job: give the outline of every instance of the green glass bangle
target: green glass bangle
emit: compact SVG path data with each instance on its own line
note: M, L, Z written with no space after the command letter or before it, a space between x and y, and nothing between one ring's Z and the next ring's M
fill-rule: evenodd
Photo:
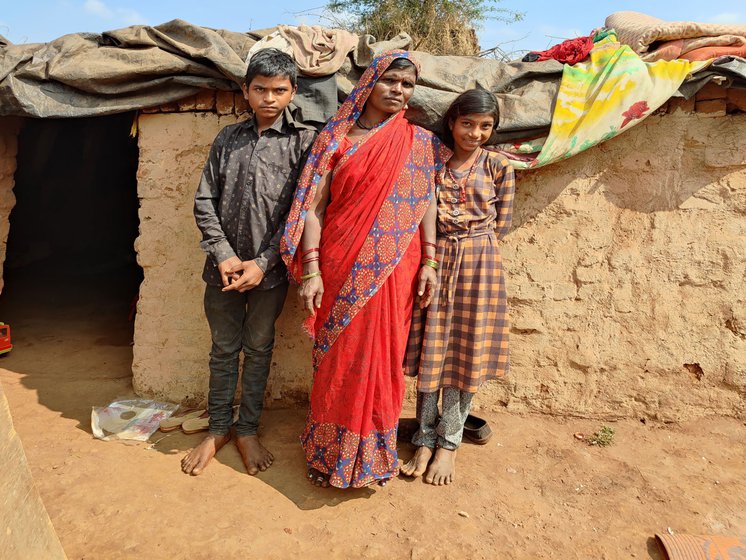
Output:
M428 258L424 258L422 261L422 265L428 266L436 270L438 270L439 266L438 262L432 259Z

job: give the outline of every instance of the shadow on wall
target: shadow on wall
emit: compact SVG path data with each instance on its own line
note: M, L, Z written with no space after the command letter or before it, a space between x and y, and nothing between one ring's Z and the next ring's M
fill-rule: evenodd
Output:
M739 342L743 293L743 228L746 206L743 196L746 137L743 133L746 114L715 118L675 114L651 118L622 135L570 159L534 171L522 173L517 183L513 228L505 240L503 250L511 318L511 375L480 390L479 405L501 404L512 410L589 415L643 415L672 419L710 413L738 413L744 386Z
M536 170L518 173L512 231L531 221L557 200L571 184L575 194L594 194L600 191L608 202L619 208L646 214L693 208L716 209L717 204L727 201L730 192L713 186L733 172L743 168L746 149L746 137L743 133L746 115L731 115L720 119L701 118L686 114L683 118L654 116L631 130L570 159Z
M729 188L722 186L722 179L743 167L743 155L746 151L746 138L740 138L741 148L725 144L721 138L733 137L735 145L739 143L738 122L746 120L732 115L709 129L693 118L683 122L670 119L661 122L659 127L642 128L639 133L620 139L627 142L624 151L619 150L619 144L613 140L597 148L598 160L611 162L598 175L596 188L603 188L603 194L610 203L620 208L646 214L693 209L716 210L730 198ZM660 143L651 150L651 135L657 131L660 135ZM666 127L676 127L673 131Z

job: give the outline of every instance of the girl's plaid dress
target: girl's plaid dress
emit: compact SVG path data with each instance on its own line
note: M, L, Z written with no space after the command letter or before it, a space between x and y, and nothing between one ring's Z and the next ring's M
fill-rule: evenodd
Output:
M514 170L506 159L498 154L482 150L472 170L460 173L441 171L438 176L438 231L436 257L440 264L438 288L428 309L420 310L416 305L405 360L406 375L418 376L417 391L426 393L438 391L442 387L454 387L473 394L484 381L505 375L509 367L509 327L506 294L499 241L510 229L515 185ZM457 182L464 185L464 194Z

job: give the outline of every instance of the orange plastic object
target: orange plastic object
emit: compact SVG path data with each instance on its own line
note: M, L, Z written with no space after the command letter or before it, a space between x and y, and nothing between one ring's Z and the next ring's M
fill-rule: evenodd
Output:
M11 341L11 337L10 326L0 322L0 355L11 351L13 347Z

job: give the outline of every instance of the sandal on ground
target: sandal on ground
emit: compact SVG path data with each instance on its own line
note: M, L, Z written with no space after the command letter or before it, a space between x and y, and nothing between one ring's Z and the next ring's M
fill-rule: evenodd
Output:
M159 430L163 432L167 432L175 430L181 427L184 422L191 419L198 418L207 412L203 409L182 414L168 418L160 422Z
M491 429L487 421L479 417L469 414L464 425L463 437L472 443L480 445L484 445L489 441L493 434Z
M199 417L188 419L181 424L182 431L186 434L192 434L207 430L209 429L209 416L206 411L202 411L203 414ZM231 424L235 423L238 419L239 407L237 404L232 407L233 413Z
M185 421L181 425L182 431L186 434L192 434L207 430L209 427L209 415L204 417L198 417L189 419Z

